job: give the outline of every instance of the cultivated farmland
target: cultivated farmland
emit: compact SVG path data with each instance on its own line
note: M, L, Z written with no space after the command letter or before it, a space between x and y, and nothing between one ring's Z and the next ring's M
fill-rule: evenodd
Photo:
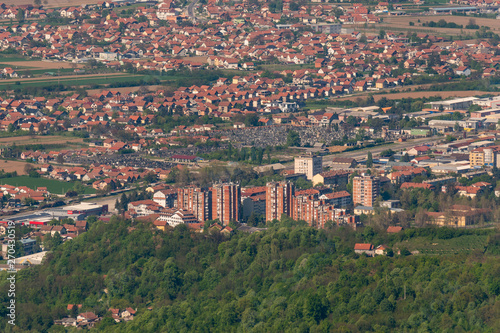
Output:
M346 97L335 99L336 100L349 100L354 101L359 98L364 98L370 94L373 94L374 100L377 101L384 97L387 99L417 98L440 96L443 99L454 97L464 97L482 95L486 94L495 95L500 95L500 92L469 91L414 91L412 92L404 92L398 93L380 94L376 95L374 92L366 93L353 96Z
M464 26L463 33L476 31L472 29L464 29L471 19L475 21L477 25L489 27L492 31L500 30L500 21L495 19L479 18L465 16L443 15L440 16L390 16L384 17L384 21L380 25L398 28L415 29L429 29L430 31L435 33L437 31L457 34L461 34L461 29L456 29L433 27L423 27L422 23L433 21L436 22L442 19L447 22L451 22ZM409 26L409 22L414 22L415 26ZM420 20L420 23L417 21Z
M81 68L85 66L82 64L74 64L66 62L41 61L39 60L22 60L6 59L0 58L0 67L10 67L15 69L17 67L23 69L29 69L31 70L42 69L47 71L52 70L56 70L61 68L68 69L75 67Z
M0 160L0 170L4 170L4 172L9 173L16 171L18 175L24 175L26 174L24 170L25 165L29 163L24 162L7 160Z

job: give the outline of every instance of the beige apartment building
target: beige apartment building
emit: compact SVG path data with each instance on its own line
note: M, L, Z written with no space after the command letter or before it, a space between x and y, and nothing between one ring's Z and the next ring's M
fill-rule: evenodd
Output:
M308 180L313 180L314 175L318 174L322 172L322 156L306 155L304 156L300 156L295 158L294 163L294 173L300 173L305 174Z

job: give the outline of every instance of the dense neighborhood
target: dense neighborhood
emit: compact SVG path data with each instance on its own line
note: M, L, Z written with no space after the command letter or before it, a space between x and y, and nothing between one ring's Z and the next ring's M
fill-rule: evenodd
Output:
M20 330L38 332L72 331L141 332L239 331L250 332L399 332L498 332L500 283L497 261L500 250L500 0L415 0L398 2L302 1L134 0L76 1L35 0L0 4L0 289L5 298L0 302L0 331Z

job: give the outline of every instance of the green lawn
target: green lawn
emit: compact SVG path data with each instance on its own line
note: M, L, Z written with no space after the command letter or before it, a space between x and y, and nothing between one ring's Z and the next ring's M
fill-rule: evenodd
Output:
M0 55L0 62L2 62L27 61L34 60L32 59L28 59L22 56L10 55L4 55L6 56Z
M16 186L26 186L30 188L35 189L38 187L46 187L50 193L57 194L63 194L65 193L74 186L75 182L67 182L44 178L34 178L27 176L17 176L19 177L5 178L0 179L0 184L6 184ZM85 194L94 194L95 190L90 187L86 187Z
M323 100L317 99L313 100L307 100L305 103L305 108L307 108L311 110L320 109L332 106L336 103L334 102L336 101L328 99L330 100L321 99Z
M476 250L484 251L487 241L487 235L466 235L450 239L436 239L430 240L424 237L420 237L394 244L394 247L402 248L406 247L410 251L418 250L421 254L448 254L469 253Z
M18 70L18 72L22 72L20 73L27 71L31 72L31 74L36 75L42 75L48 72L64 74L64 75L73 74L75 69L71 68L64 68L60 69L54 69L52 70L48 69L24 70Z
M146 5L142 3L136 3L138 4L133 4L127 5L123 7L116 7L112 9L118 16L125 17L129 17L127 16L122 16L121 13L123 11L127 12L130 9L136 9L139 7L146 7Z
M310 69L314 68L314 64L268 64L265 64L261 65L257 65L263 68L264 70L275 71L291 70L304 69Z
M51 86L56 85L59 83L63 85L72 86L76 86L98 84L109 84L119 82L135 82L138 84L140 80L146 78L146 75L139 75L135 76L126 74L123 76L111 76L105 77L104 75L101 77L85 78L87 77L77 77L76 74L74 78L65 78L58 80L58 76L54 77L41 78L40 80L28 81L23 82L14 80L4 81L0 82L0 86L10 86L10 88L23 86L26 87L32 86L39 87Z
M33 68L35 67L23 66L13 66L12 64L6 63L2 63L1 61L4 60L0 58L0 66L2 68L10 67L15 69L13 70L20 71L28 69Z

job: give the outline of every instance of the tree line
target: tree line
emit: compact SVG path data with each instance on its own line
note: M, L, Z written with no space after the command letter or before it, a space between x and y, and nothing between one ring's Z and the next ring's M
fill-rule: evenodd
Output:
M17 272L17 328L23 331L57 331L52 321L72 314L66 308L67 304L83 304L81 311L92 311L104 318L94 330L110 332L207 331L227 332L244 331L287 331L293 328L302 332L348 331L352 332L431 331L449 332L466 331L494 332L499 326L500 264L497 257L499 240L498 232L490 231L490 243L486 252L450 256L400 255L370 258L353 253L353 245L358 242L393 241L418 237L456 237L461 232L442 229L410 229L392 236L372 228L357 232L348 227L337 227L325 230L318 230L293 221L276 222L263 231L251 234L237 233L228 238L217 233L193 233L183 224L167 232L155 231L150 224L135 223L115 217L109 223L95 222L88 232L62 245L57 239L50 241L53 248L42 265ZM139 309L133 321L116 324L107 310L111 307L123 308L129 306ZM6 327L7 281L5 272L0 272L0 327Z

